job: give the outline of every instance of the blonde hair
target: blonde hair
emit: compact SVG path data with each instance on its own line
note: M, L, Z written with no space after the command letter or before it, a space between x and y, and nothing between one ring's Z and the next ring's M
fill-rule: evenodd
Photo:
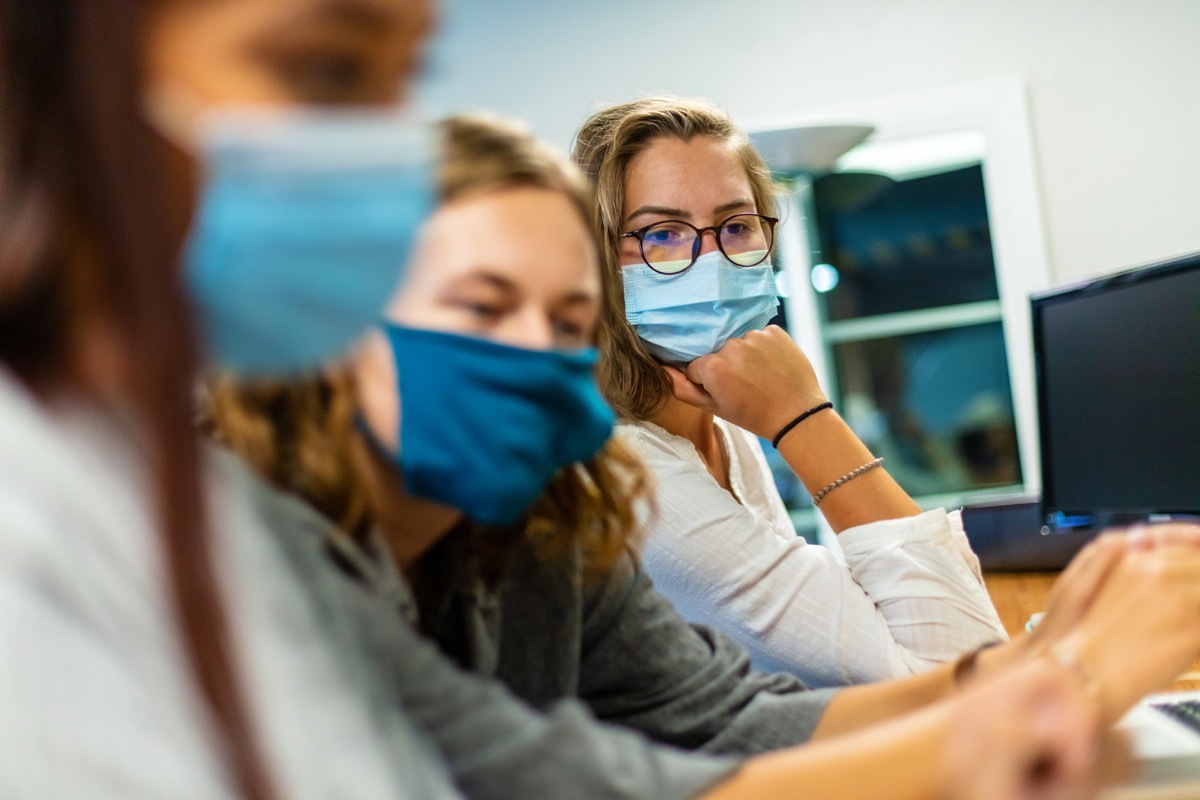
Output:
M656 140L669 137L687 142L698 136L710 137L729 147L745 169L757 212L772 214L780 191L763 159L752 146L748 136L733 123L726 112L703 99L654 96L612 106L592 114L577 133L571 157L591 181L597 196L593 214L600 241L603 277L607 285L599 339L601 354L599 381L608 401L625 417L641 420L650 419L670 394L670 385L659 361L649 354L625 318L618 248L623 230L625 198L625 174L630 162Z
M227 376L210 383L204 425L214 437L231 447L272 483L301 496L343 530L357 538L365 535L377 519L368 468L354 450L359 436L354 422L359 406L354 383L347 374L328 374L287 382L242 382ZM521 539L533 543L539 556L552 559L573 544L581 546L589 574L598 574L613 564L633 538L637 528L636 507L649 497L646 469L628 447L613 438L592 460L560 469L527 514ZM442 204L511 187L536 187L564 193L591 230L592 194L584 177L562 156L513 123L485 117L453 117L440 123L443 147L438 180L438 200Z

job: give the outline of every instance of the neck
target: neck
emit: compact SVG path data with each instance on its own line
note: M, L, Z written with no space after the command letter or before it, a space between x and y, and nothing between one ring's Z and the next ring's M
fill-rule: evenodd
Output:
M402 477L393 464L383 462L360 437L355 437L354 458L361 460L365 459L366 469L363 473L370 476L370 493L376 524L399 568L406 572L459 522L463 515L458 509L412 495L404 487Z
M664 404L650 421L671 433L685 438L695 446L701 457L710 468L722 461L720 442L713 414L685 403L669 396Z

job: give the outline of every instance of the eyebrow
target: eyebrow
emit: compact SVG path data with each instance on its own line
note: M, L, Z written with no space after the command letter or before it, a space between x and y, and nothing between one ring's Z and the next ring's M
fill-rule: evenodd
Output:
M655 215L676 218L688 221L692 220L692 215L684 209L661 206L646 205L639 208L626 217L626 224L630 223L636 217L646 215ZM715 207L712 211L713 215L745 207L754 207L754 200L743 197L727 202Z
M394 25L398 18L398 14L385 8L382 4L373 0L318 0L299 12L290 22L294 25L314 22L329 19L371 32L377 31L379 28Z
M516 293L516 286L511 280L495 273L491 272L485 267L479 267L451 281L451 286L458 286L475 282L481 282L507 293Z
M747 198L740 198L718 206L712 210L714 214L719 214L723 212L730 211L749 206L754 207L754 200Z
M580 291L576 291L569 294L557 303L560 306L577 306L581 305L594 306L598 306L600 302L600 298L596 295Z
M505 277L488 271L486 267L482 267L474 271L463 275L451 282L451 287L457 287L475 282L482 282L510 295L519 293L517 286L512 281ZM556 306L565 307L582 305L599 306L601 301L598 295L582 291L575 291L554 302Z

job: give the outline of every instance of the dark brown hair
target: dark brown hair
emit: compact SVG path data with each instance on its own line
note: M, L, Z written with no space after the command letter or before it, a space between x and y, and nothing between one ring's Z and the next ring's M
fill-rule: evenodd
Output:
M164 171L152 156L164 148L140 117L145 3L90 0L3 0L0 4L0 344L0 360L36 394L46 399L62 390L92 390L82 367L83 321L101 319L113 333L122 364L137 366L126 370L125 398L145 428L148 474L156 476L158 529L174 614L201 695L224 736L233 779L248 800L265 800L273 795L240 695L226 615L217 588L205 519L198 442L194 434L191 390L197 358L189 311L176 267L176 241L163 214Z

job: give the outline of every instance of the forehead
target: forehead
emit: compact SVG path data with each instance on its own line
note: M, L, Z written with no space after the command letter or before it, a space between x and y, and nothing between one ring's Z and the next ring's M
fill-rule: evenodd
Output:
M649 205L684 209L694 214L706 214L716 207L739 198L752 199L752 187L745 169L734 151L728 144L707 136L697 136L688 141L672 137L663 137L653 141L630 161L625 170L624 181L625 199L623 213L627 216L641 207Z
M411 276L425 285L440 284L479 270L502 276L520 288L532 293L581 292L598 295L600 290L598 259L590 230L573 203L563 192L544 188L517 187L491 191L462 198L440 207L427 224L423 239L431 258L419 266L422 275Z
M426 29L432 24L435 11L433 0L239 0L235 3L228 0L218 2L190 4L210 13L241 14L282 21L315 21L372 26L396 24Z
M220 49L221 45L236 45L240 38L270 35L306 35L316 31L367 35L374 38L391 36L404 37L415 42L430 33L436 21L436 11L433 0L236 0L218 0L203 2L177 0L152 6L151 31L158 40L175 36L174 44Z

